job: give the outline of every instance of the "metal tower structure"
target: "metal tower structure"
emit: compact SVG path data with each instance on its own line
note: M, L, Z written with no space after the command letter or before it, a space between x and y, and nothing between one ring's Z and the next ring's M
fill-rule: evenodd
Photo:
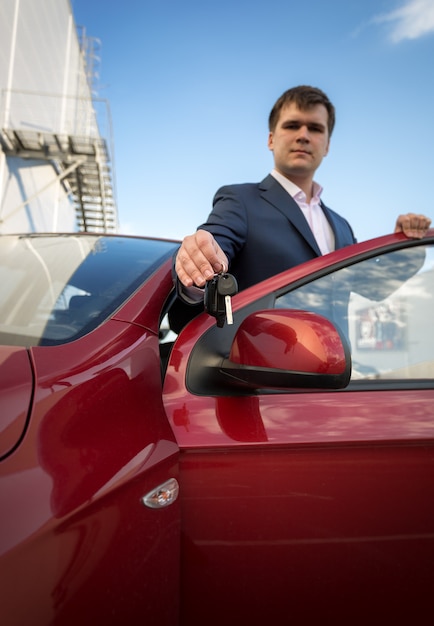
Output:
M112 170L111 122L108 102L97 98L100 58L100 43L98 39L87 38L84 28L77 31L85 76L84 80L78 81L77 96L56 95L12 90L5 97L7 105L2 116L3 125L0 129L0 139L5 155L51 162L56 173L53 183L61 180L74 202L78 230L96 232L116 231L118 224ZM106 121L105 133L100 132L99 115L105 109ZM34 196L25 200L14 212L31 202Z

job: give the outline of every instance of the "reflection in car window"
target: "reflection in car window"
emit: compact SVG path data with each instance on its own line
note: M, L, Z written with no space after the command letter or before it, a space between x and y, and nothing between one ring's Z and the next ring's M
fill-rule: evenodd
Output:
M310 310L325 316L341 329L350 341L353 364L352 379L434 379L434 336L432 332L432 321L434 317L434 251L432 246L421 245L391 252L341 269L279 296L276 301L276 307Z
M55 345L73 340L91 331L119 307L152 273L162 263L172 255L177 245L173 242L131 237L101 236L96 234L54 235L25 235L19 236L5 235L0 237L0 343L25 346L40 345Z

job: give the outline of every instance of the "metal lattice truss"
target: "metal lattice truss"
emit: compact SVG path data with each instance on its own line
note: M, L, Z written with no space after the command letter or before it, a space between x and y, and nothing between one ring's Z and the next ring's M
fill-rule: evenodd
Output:
M38 159L52 162L58 173L54 181L61 179L71 194L75 205L78 230L90 232L114 232L117 227L117 214L113 190L109 154L104 138L83 137L27 130L16 130L8 128L2 130L0 137L3 150L6 154L26 159ZM29 203L33 198L28 198L24 204Z

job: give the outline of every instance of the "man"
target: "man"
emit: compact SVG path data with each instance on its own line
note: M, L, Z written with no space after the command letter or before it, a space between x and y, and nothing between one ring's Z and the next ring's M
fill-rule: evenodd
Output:
M346 220L325 206L321 199L322 188L314 180L315 172L328 152L335 119L334 106L320 89L307 86L299 86L286 91L276 102L269 116L268 148L274 153L274 170L261 182L226 186L220 189L214 198L213 209L207 221L192 235L185 237L176 257L175 268L182 297L192 303L202 297L196 288L201 287L217 272L228 269L236 276L240 290L301 263L356 242L352 229ZM397 217L395 232L402 232L409 237L422 238L432 221L425 216L411 213Z

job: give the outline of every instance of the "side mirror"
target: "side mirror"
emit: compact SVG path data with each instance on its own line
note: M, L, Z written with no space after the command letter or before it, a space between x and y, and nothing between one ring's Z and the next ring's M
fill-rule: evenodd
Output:
M351 374L351 356L348 341L328 319L314 313L300 310L275 309L258 311L245 318L236 332L228 358L224 360L219 369L231 385L240 388L258 389L265 388L277 389L306 388L339 389L348 386Z

